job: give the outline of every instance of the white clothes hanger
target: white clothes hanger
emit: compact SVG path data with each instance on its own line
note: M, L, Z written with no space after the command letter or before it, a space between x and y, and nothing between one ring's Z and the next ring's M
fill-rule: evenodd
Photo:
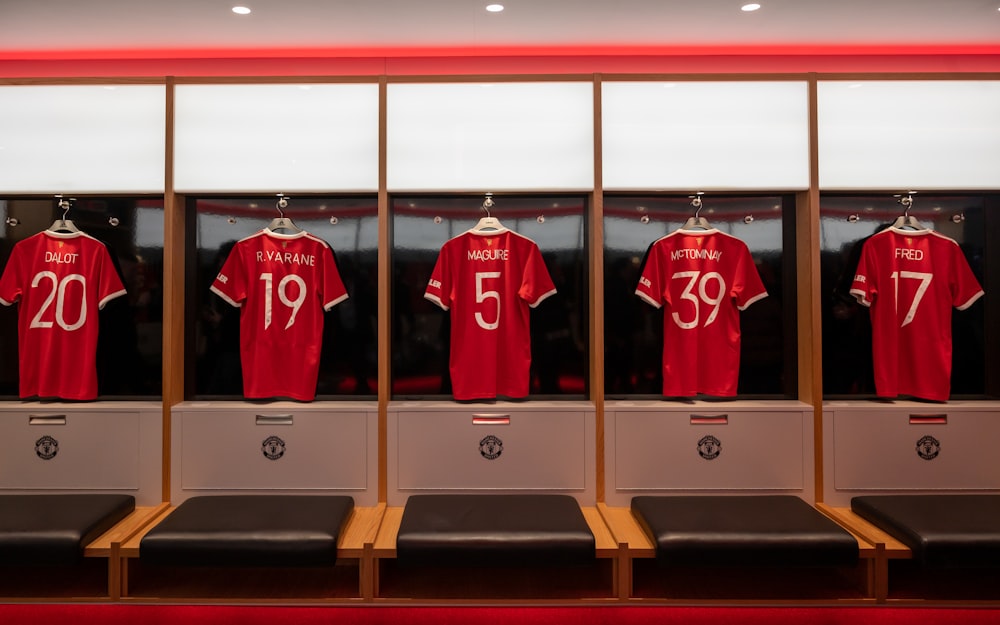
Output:
M270 231L285 230L295 233L302 232L302 229L295 225L292 220L284 215L283 209L287 207L289 198L282 194L278 194L278 199L276 204L276 208L280 216L272 220L267 227Z
M61 196L56 196L58 199L58 206L64 210L61 218L54 221L47 230L48 232L59 233L77 233L81 232L77 226L70 220L66 219L68 213L71 207L71 203L75 198L66 199Z
M491 216L490 209L494 204L491 193L487 193L481 208L486 212L486 216L481 218L471 230L473 232L479 233L491 231L498 231L506 229L497 218Z
M712 227L710 224L705 218L700 216L700 211L703 204L700 191L698 195L692 197L691 205L696 208L696 212L694 216L687 219L681 229L686 230L702 229L711 231Z

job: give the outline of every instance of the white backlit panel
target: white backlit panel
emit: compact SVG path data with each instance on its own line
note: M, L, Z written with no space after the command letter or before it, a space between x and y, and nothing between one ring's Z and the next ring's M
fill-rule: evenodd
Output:
M161 85L33 85L0 87L0 193L162 193L164 188L165 112L165 87Z
M180 192L283 192L372 191L378 189L378 86L374 84L269 84L265 85L180 85L176 86L175 185Z
M392 191L412 190L487 191L510 190L585 190L593 188L593 85L589 83L555 83L392 84L388 86L387 154L388 186Z
M606 190L793 190L809 188L808 91L806 82L603 82L602 87L603 185Z
M822 82L818 85L819 156L819 180L821 188L829 190L860 189L1000 189L1000 81L925 81Z

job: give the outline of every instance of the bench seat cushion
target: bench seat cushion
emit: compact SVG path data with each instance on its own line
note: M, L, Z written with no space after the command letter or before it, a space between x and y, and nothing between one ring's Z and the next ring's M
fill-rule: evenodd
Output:
M657 563L667 566L844 566L857 563L859 549L856 539L844 529L796 496L772 495L747 496L643 496L633 498L631 506L634 516L655 544Z
M197 496L186 500L141 539L139 555L141 562L158 565L231 566L306 566L332 565L336 562L338 537L354 506L353 498L346 496L247 495L225 496Z
M77 563L82 557L85 547L134 511L135 501L132 495L104 494L29 494L25 495L0 495L0 565L21 565L44 564L60 565Z
M541 494L477 494L473 495L410 495L404 508L396 543L397 560L402 564L475 566L568 565L592 563L596 560L595 539L576 500L570 496Z
M914 559L926 566L955 567L1000 567L1000 495L915 495L860 496L852 499L851 507L856 514L869 521L909 547Z

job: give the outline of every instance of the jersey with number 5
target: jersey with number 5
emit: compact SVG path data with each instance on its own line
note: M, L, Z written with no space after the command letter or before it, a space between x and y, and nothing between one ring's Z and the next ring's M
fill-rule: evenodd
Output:
M491 399L500 396L520 398L528 395L531 357L529 311L556 291L537 245L530 239L504 228L495 231L479 232L468 231L446 242L440 252L424 296L451 314L450 360L449 365L453 394L456 400Z
M873 361L877 396L886 397L906 395L944 402L949 397L952 361L951 312L953 306L963 311L984 294L956 241L928 229L912 231L889 228L872 236L865 242L850 292L864 305L870 307L873 339Z
M310 402L316 394L324 324L323 314L348 297L329 245L324 241L304 231L288 235L265 229L237 242L210 288L231 305L240 307L240 338L244 396L248 398L288 397Z
M96 359L99 325L98 312L110 301L126 292L104 244L83 232L67 233L44 231L16 243L0 280L0 304L10 305L19 300L19 394L21 398L33 397L90 400L97 398L98 388Z
M700 394L725 397L736 395L740 360L740 312L767 295L746 244L737 238L714 229L689 231L680 229L653 242L647 251L636 293L641 299L658 308L664 307L663 396L688 397Z

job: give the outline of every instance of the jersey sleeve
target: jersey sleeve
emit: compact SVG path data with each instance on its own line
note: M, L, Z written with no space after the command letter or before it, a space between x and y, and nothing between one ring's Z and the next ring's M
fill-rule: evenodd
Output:
M984 291L974 275L960 247L956 243L954 252L955 258L953 264L952 300L953 306L960 310L966 310L977 300L984 295Z
M751 254L746 247L742 245L742 248L730 293L740 311L746 310L752 304L768 296L768 294L760 278Z
M450 310L452 305L451 290L451 273L449 265L448 251L449 247L447 243L442 247L425 291L424 297L445 310Z
M639 280L635 294L649 304L660 309L665 301L662 288L664 267L661 267L660 256L657 252L657 243L653 242L647 249L641 267Z
M209 289L234 307L241 307L242 302L246 300L248 284L245 265L242 261L240 247L238 243L231 251L224 264Z
M21 267L21 257L22 257L17 246L15 246L0 278L0 304L7 306L14 304L20 297L23 291L23 286L20 279L22 274Z
M116 298L126 294L126 290L116 269L107 248L102 244L99 248L98 254L100 259L98 281L99 286L98 293L98 309L103 309L107 303Z
M872 248L869 240L863 247L860 260L856 269L850 290L850 294L854 296L859 303L867 307L871 306L877 296L878 287L875 278L875 264L872 257Z
M335 306L345 300L349 297L341 277L332 251L329 246L323 245L321 254L323 259L322 288L321 299L325 311L329 311Z
M556 293L556 289L537 245L533 244L529 246L527 261L522 278L522 284L518 291L519 297L526 301L531 308L535 308L546 298Z

